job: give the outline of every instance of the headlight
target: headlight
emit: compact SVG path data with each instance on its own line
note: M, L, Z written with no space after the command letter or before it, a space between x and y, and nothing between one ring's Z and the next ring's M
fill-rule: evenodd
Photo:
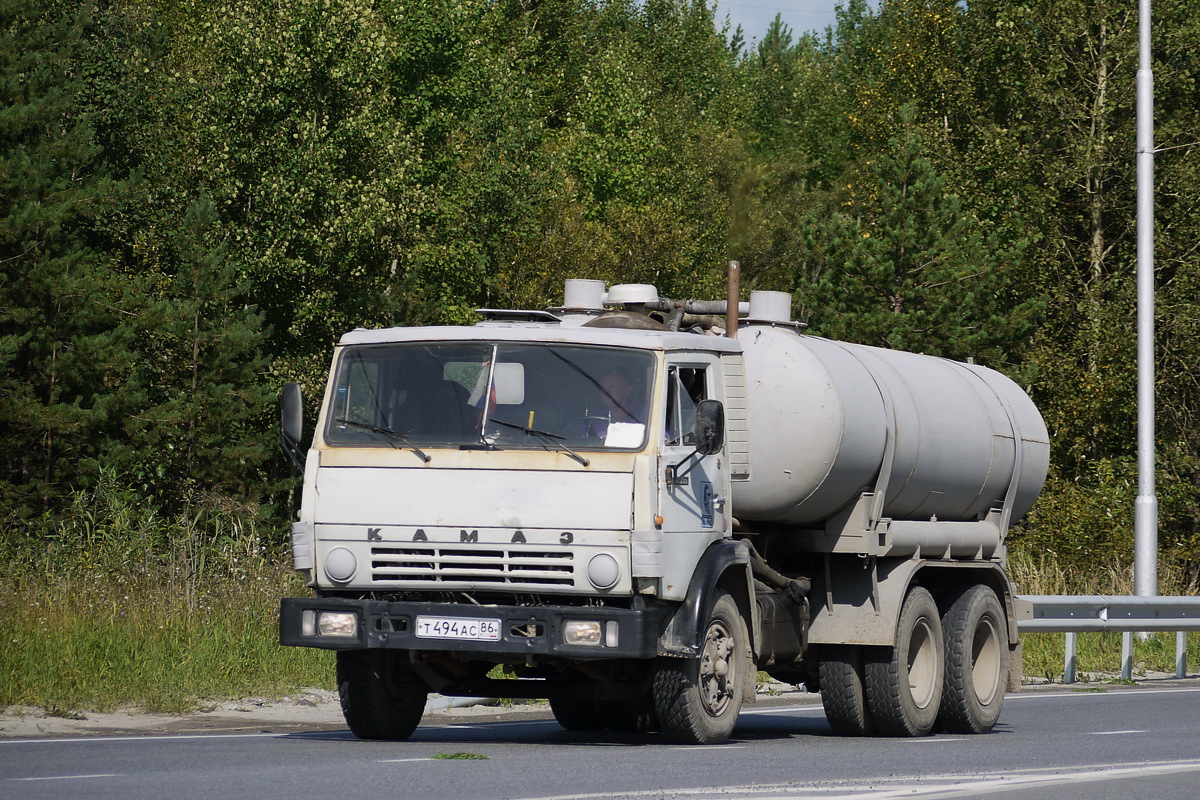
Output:
M597 621L567 621L564 626L563 635L563 644L570 645L600 646L601 641L601 623Z
M323 611L318 613L317 629L320 635L350 638L357 637L357 615L352 612L333 612Z

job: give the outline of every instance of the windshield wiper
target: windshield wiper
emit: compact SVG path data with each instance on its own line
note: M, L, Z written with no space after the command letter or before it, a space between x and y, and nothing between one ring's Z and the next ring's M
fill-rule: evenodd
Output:
M499 425L521 431L539 438L543 443L543 447L551 447L568 455L585 467L590 465L589 460L572 450L561 441L565 437L545 431L511 423L490 417L489 421Z
M402 449L406 447L416 454L426 463L431 462L431 457L411 443L406 434L392 429L368 424L344 418L334 418L336 423L347 425L387 436L390 444L397 449Z

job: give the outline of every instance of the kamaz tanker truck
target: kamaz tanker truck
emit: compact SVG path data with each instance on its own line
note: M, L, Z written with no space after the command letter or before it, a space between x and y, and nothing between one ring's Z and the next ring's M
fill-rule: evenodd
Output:
M721 743L730 736L742 705L754 701L757 671L821 692L829 724L844 735L923 736L936 729L976 734L993 728L1019 665L1017 620L1024 612L1004 572L1006 531L1033 504L1048 471L1047 429L1033 403L1012 380L984 366L818 338L792 320L790 295L753 291L749 302L662 299L652 285L567 281L564 306L544 311L483 310L476 326L354 330L339 341L310 449L302 453L299 388L287 385L281 399L284 444L303 469L303 493L292 535L294 561L314 595L281 601L281 643L336 650L338 691L348 726L361 739L404 739L418 726L428 694L548 699L556 720L569 731L658 730L677 743Z

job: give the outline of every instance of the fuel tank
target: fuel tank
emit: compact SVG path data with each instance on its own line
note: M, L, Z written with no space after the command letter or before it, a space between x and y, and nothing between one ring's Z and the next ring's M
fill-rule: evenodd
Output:
M734 484L733 509L737 518L816 527L852 504L863 493L883 489L882 517L898 520L977 521L1009 499L1013 522L1030 509L1046 477L1049 459L1047 428L1032 401L1016 383L996 370L942 358L835 341L805 334L797 326L753 321L738 334L745 357L750 461L749 478Z

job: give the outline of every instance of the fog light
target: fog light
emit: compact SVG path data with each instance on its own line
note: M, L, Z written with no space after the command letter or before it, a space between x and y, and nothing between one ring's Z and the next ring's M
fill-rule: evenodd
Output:
M318 630L321 636L328 636L352 638L357 636L357 617L356 613L336 612L321 612L318 617Z
M586 570L589 581L598 589L608 589L616 585L620 577L620 568L615 558L607 553L602 553L593 557L589 562Z
M350 550L342 547L332 549L325 557L325 573L333 581L339 583L347 583L353 576L357 568L356 558Z
M575 645L598 646L601 641L601 623L597 621L567 621L564 627L563 640L565 645Z
M302 636L310 637L316 635L316 612L310 609L302 610Z

